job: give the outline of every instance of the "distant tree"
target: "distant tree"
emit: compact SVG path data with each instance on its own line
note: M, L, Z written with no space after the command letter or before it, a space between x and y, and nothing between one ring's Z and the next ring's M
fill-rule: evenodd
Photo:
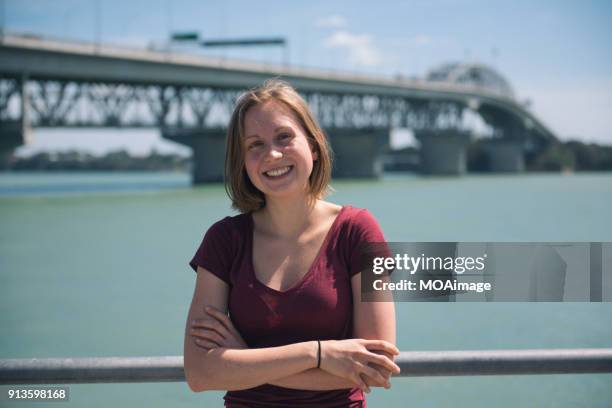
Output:
M555 143L550 145L547 149L534 160L531 170L540 171L560 171L568 169L574 170L576 166L576 159L572 150L568 147L561 143Z
M134 157L124 150L118 150L99 157L83 152L73 151L54 153L42 152L29 157L13 157L7 162L9 170L46 171L167 171L187 171L190 167L190 158L172 154L163 155L153 150L149 157Z
M593 144L587 144L577 141L571 141L566 143L567 147L573 152L576 158L576 164L577 170L588 171L595 171L612 170L612 146L604 146Z

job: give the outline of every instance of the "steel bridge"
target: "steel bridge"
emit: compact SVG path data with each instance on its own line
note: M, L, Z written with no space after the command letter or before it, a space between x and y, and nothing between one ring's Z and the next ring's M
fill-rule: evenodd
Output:
M425 173L461 173L465 171L465 150L472 135L465 125L464 114L467 109L476 113L492 128L491 150L493 169L503 171L521 171L525 151L541 149L556 139L554 134L537 118L515 99L508 87L481 80L495 77L487 67L461 67L444 71L427 80L409 80L336 73L320 70L233 61L160 51L127 49L86 43L70 43L36 37L3 35L0 39L0 152L8 153L23 143L31 127L50 127L159 128L163 137L192 147L194 160L194 182L222 181L225 128L235 100L240 93L274 76L288 81L303 95L328 135L335 154L334 176L375 177L382 173L381 151L388 145L390 128L411 128L422 143L422 158Z

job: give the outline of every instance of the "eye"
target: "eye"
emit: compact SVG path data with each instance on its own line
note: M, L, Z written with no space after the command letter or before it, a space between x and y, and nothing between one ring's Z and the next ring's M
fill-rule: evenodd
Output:
M278 135L278 139L285 142L290 140L294 136L288 133L282 133Z
M263 144L263 142L261 141L256 141L248 145L247 149L250 150L254 150L262 146Z

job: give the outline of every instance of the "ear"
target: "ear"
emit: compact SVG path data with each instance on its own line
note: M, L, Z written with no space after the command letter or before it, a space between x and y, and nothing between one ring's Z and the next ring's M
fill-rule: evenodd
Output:
M311 152L313 160L313 161L317 161L318 159L318 155L316 143L316 142L313 136L312 138L308 140L309 147L311 148Z

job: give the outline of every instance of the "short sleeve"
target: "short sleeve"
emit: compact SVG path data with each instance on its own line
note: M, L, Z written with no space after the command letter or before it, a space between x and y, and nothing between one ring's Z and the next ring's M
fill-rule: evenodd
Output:
M199 266L207 270L228 284L230 284L230 272L232 256L232 242L231 225L229 224L230 216L213 224L208 230L195 254L189 264L193 270L197 272L197 267Z
M349 268L349 274L351 277L362 271L365 264L365 260L372 256L372 251L379 253L383 256L390 256L391 253L386 243L383 232L374 216L366 209L362 209L356 213L351 221L351 232L349 238L350 243Z

